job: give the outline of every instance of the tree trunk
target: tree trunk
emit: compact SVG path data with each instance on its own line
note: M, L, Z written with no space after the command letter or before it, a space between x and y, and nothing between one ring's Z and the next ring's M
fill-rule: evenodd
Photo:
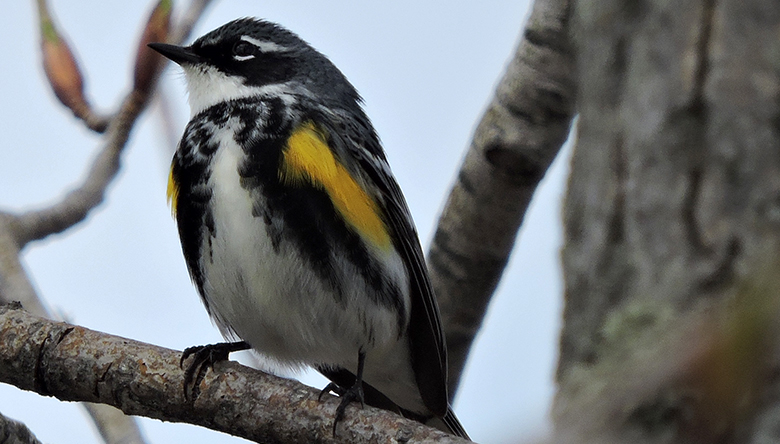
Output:
M576 0L572 20L578 60L578 137L564 209L565 241L563 256L566 297L554 413L557 429L596 442L780 442L780 410L776 382L776 362L774 320L739 322L748 298L759 292L758 313L778 314L773 302L776 298L780 223L780 4L777 0ZM738 342L749 329L754 340Z

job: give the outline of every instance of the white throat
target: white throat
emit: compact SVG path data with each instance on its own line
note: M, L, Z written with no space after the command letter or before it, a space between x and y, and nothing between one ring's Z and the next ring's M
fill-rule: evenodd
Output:
M248 97L255 96L262 94L265 88L245 85L242 78L238 76L229 76L215 68L207 66L192 66L184 64L183 68L188 85L189 101L192 117L206 109L221 102Z

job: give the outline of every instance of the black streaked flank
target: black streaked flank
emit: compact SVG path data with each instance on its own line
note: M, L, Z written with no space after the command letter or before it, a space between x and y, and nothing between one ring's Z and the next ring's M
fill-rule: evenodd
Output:
M309 262L320 278L330 286L340 303L345 303L343 281L346 277L334 267L335 257L346 257L373 291L368 293L376 302L399 311L399 327L404 327L406 321L400 289L377 268L370 266L373 260L359 236L340 216L325 191L310 184L293 187L280 183L279 170L282 150L294 128L284 117L284 103L279 99L244 98L216 104L195 116L186 129L180 147L174 160L173 173L180 187L180 197L177 212L184 254L194 281L202 293L203 277L199 262L202 244L212 240L203 238L202 226L206 226L212 238L216 229L210 209L212 193L206 181L209 175L208 166L218 146L214 130L230 124L235 126L234 140L245 149L246 159L237 167L242 187L251 193L257 193L263 198L251 209L254 216L262 219L274 250L279 254L286 241ZM343 123L342 132L357 138L361 132L350 123ZM375 155L382 155L381 149Z
M191 153L204 149L213 153L217 148L208 143L197 145L191 143L185 134L181 146L174 157L172 167L172 174L178 186L178 196L175 209L179 234L181 239L183 253L191 276L198 289L205 306L210 313L209 305L203 294L204 277L199 263L201 248L204 241L204 235L208 233L213 237L215 229L213 217L210 209L211 189L206 185L208 165L206 161L196 161ZM209 231L202 230L205 225Z
M339 215L327 193L323 190L310 184L293 187L281 183L279 173L282 151L292 130L290 128L278 137L255 141L247 151L247 157L239 167L242 185L251 192L259 191L264 198L264 207L254 209L255 217L262 217L266 223L267 232L275 248L285 240L291 243L291 248L301 252L323 281L328 282L340 301L344 302L342 275L334 266L334 258L344 256L350 261L375 292L367 294L382 304L403 312L400 289L386 278L381 271L370 266L372 259L360 237ZM272 222L278 218L283 220L284 231L280 231L279 226ZM406 321L401 315L401 322Z

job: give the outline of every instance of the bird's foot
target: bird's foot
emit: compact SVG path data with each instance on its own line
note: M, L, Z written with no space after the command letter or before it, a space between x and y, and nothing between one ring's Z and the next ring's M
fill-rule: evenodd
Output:
M332 392L338 395L340 399L340 402L336 410L332 429L334 438L336 437L337 424L344 418L345 411L351 402L355 401L359 401L361 405L361 408L364 407L364 394L361 380L357 382L349 388L346 389L331 382L320 392L319 399L321 399L324 393Z
M217 362L227 360L231 352L246 350L252 347L248 343L241 341L239 342L228 342L196 346L186 348L182 353L180 361L180 368L184 369L184 395L186 400L195 400L200 392L199 385L203 380L207 370ZM185 368L183 362L193 355L193 360Z

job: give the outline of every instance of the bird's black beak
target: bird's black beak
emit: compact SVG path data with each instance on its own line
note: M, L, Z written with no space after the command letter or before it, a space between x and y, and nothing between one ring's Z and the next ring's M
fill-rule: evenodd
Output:
M149 43L148 46L170 60L180 65L185 64L196 64L201 62L201 58L193 52L191 48L168 44L160 43Z

